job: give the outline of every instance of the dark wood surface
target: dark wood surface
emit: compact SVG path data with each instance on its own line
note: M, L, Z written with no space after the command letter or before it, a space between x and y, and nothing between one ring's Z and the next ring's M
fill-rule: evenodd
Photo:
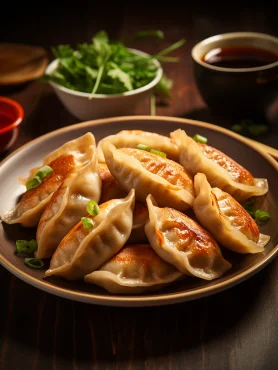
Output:
M188 303L150 308L118 308L87 305L56 297L30 286L0 267L1 295L0 315L0 370L81 370L85 369L174 370L278 369L278 363L278 304L278 263L276 259L255 276L233 288L213 296ZM92 33L104 28L115 38L128 39L132 33L144 29L163 29L166 37L164 41L143 41L129 45L153 53L182 38L187 40L186 45L174 53L181 58L180 63L164 65L165 70L174 81L173 98L167 106L157 106L156 115L183 117L201 120L229 127L236 119L212 114L200 97L194 81L190 51L194 44L204 38L219 33L242 30L270 33L278 37L277 15L271 7L238 8L232 5L227 11L195 5L184 9L174 4L172 8L145 9L134 9L129 5L121 5L121 9L102 9L96 10L94 3L86 2L84 6L53 7L48 4L28 11L22 7L14 11L12 3L6 12L8 19L0 24L2 41L19 42L42 46L49 50L52 45L90 40ZM19 138L13 147L3 158L23 144L45 133L79 121L65 110L50 87L38 82L32 82L19 91L0 90L0 94L12 97L21 103L25 110L25 118L20 130ZM278 149L278 103L268 117L269 133L257 139ZM137 114L149 114L149 101L138 108Z

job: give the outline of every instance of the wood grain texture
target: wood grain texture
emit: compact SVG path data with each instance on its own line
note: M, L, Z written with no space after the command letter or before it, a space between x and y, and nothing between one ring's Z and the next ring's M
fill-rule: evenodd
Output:
M248 281L222 293L195 301L181 304L149 308L117 308L88 305L59 298L40 291L18 279L0 266L1 295L0 348L0 370L7 370L153 370L248 370L277 369L278 315L278 263L277 259ZM106 29L116 38L129 38L132 33L144 29L163 29L166 37L162 42L155 40L129 44L149 52L155 52L184 37L187 41L185 47L174 52L182 60L177 64L166 64L165 71L174 80L173 99L166 105L157 105L157 114L202 120L227 127L236 122L233 117L223 117L210 111L202 100L194 83L190 53L192 46L203 38L219 33L240 30L268 32L278 36L276 13L266 8L241 8L240 15L233 5L229 12L219 13L216 9L196 5L183 10L177 6L144 12L125 4L115 18L111 8L110 16L104 17L95 11L93 3L88 2L82 7L65 9L57 7L54 13L47 5L43 13L35 8L23 17L16 14L17 27L5 22L0 27L3 42L22 42L41 46L49 50L52 45L69 42L73 44L88 39L99 29ZM26 117L22 125L19 138L10 152L25 143L45 133L79 121L66 111L50 87L36 81L12 91L1 90L1 94L15 98L24 106ZM259 140L278 149L278 110L274 108L268 124L270 132ZM149 114L149 103L147 100L136 113Z

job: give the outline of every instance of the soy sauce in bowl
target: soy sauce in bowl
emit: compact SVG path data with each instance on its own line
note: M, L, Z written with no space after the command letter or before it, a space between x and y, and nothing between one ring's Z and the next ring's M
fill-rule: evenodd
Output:
M278 61L278 54L273 53L267 50L251 47L227 47L225 48L215 48L205 53L201 59L204 62L213 66L217 67L238 69L241 68L249 68L260 67L268 65Z

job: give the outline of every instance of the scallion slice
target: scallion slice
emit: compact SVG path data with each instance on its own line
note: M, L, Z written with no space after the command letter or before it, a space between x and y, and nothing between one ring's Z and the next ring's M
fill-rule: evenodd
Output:
M26 186L27 190L29 190L38 187L42 182L45 177L52 173L53 173L53 169L50 167L46 165L42 167L41 167L36 173L34 177L27 181Z
M33 254L38 247L36 240L33 239L29 241L25 240L17 240L16 243L16 253L18 254L33 255Z
M148 151L152 150L151 149L150 147L144 144L138 144L137 147L137 149Z
M94 216L98 214L99 212L99 208L98 204L94 200L90 200L87 205L86 208L86 209L89 214Z
M41 180L39 177L36 176L32 178L26 183L26 186L27 190L30 190L37 187L41 184L42 181Z
M161 151L155 150L156 149L151 149L150 152L154 154L158 155L165 158L167 157L167 154Z
M255 219L261 221L267 221L270 217L269 213L265 211L260 210L256 210L255 215Z
M40 178L42 180L47 176L52 173L53 173L53 169L47 165L46 165L42 167L36 172L36 176Z
M193 139L197 142L204 143L205 145L208 141L209 140L205 137L201 135L197 134L196 133L193 137Z
M41 259L33 258L25 258L24 260L24 264L31 268L36 269L42 269L44 267L44 263Z
M81 220L84 228L93 228L94 224L94 222L91 218L83 217L82 216Z

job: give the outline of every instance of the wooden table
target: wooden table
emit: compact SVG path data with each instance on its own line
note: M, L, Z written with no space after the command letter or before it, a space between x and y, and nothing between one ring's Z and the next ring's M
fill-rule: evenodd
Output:
M259 273L245 282L233 288L213 296L188 303L152 308L117 308L88 305L59 298L43 292L25 283L0 267L1 294L0 347L0 370L55 370L120 369L175 370L278 369L278 363L278 308L278 263L277 258ZM181 58L179 63L165 65L165 70L174 81L173 98L168 106L158 106L156 113L160 115L193 118L229 127L236 121L232 118L221 117L211 113L198 93L192 72L191 48L197 42L206 37L219 33L241 30L264 32L278 36L277 16L271 8L240 8L240 12L232 5L227 12L196 5L183 10L174 4L172 8L161 8L156 12L151 9L138 10L122 3L120 11L112 7L108 17L104 8L97 12L93 5L88 2L84 6L53 8L46 4L42 12L35 8L31 11L20 7L15 14L11 4L7 11L7 21L0 25L2 41L26 43L43 46L49 50L50 46L62 43L72 43L87 40L98 30L105 29L115 38L128 37L134 32L144 29L163 29L166 37L164 41L145 41L129 44L149 52L155 52L182 38L187 40L186 45L174 53ZM50 87L37 82L32 82L19 92L0 91L1 95L8 95L21 103L25 110L25 120L21 127L19 138L10 152L36 137L66 125L77 123L77 119L65 110ZM269 134L257 139L278 149L278 103L269 117ZM149 114L149 101L138 108L137 114ZM13 22L9 22L9 16L13 15Z

